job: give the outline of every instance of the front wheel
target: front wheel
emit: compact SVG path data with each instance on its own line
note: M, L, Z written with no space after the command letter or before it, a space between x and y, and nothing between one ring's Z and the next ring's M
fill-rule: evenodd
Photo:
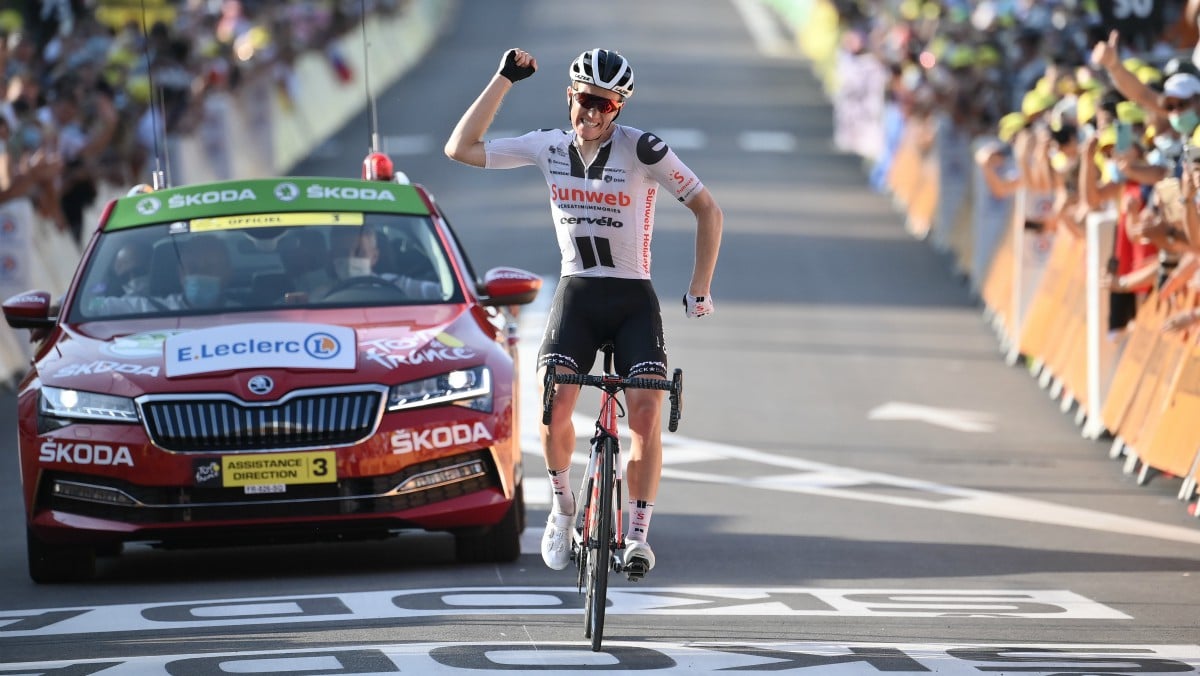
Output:
M612 546L614 542L614 492L616 452L616 439L606 438L603 442L599 471L600 483L592 521L593 527L588 538L588 546L592 548L587 561L586 635L590 635L592 651L600 651L602 642L607 599L608 573L612 564Z

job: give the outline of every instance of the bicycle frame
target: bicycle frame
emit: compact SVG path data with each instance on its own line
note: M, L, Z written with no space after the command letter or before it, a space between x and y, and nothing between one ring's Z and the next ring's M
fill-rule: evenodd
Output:
M620 447L618 418L621 405L617 397L617 390L604 389L599 415L596 422L596 429L590 441L590 450L588 463L584 475L588 479L581 488L577 504L599 504L599 486L590 481L599 477L598 463L602 452L604 439L611 439L616 453L614 459L614 532L613 551L621 550L625 547L623 527L622 490L624 475L624 465L619 460ZM590 532L590 524L587 519L591 516L591 510L584 510L583 532ZM589 488L589 482L593 503L585 502L587 495L583 492ZM620 379L612 376L613 384L619 383ZM616 572L620 572L619 566L612 568Z

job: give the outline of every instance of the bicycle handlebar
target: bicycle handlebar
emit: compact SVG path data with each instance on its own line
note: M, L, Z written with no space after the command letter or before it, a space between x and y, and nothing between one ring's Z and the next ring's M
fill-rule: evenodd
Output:
M638 389L669 391L670 410L668 421L668 431L676 432L682 413L682 369L675 369L671 380L647 378L622 378L589 374L567 373L557 373L553 365L549 365L546 370L544 384L542 421L543 425L549 425L554 401L555 384L562 384L598 387L612 393L629 388Z
M675 385L670 381L661 379L643 378L617 378L588 374L566 373L552 373L553 383L560 384L591 386L604 388L609 387L617 389L646 389L653 390L674 391Z

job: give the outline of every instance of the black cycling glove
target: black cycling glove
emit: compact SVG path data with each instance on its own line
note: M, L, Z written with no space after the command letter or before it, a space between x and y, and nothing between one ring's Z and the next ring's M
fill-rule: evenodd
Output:
M534 66L518 66L515 60L516 56L516 49L510 49L504 56L501 63L499 74L514 83L520 80L527 78L535 72Z

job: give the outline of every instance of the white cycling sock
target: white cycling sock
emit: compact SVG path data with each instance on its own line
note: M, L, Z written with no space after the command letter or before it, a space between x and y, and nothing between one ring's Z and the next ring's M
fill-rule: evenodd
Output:
M574 502L574 497L571 491L570 473L570 466L561 470L548 470L554 498L556 512L569 515L574 514L575 509Z
M649 526L654 505L646 501L630 499L628 502L629 524L626 540L646 542Z

